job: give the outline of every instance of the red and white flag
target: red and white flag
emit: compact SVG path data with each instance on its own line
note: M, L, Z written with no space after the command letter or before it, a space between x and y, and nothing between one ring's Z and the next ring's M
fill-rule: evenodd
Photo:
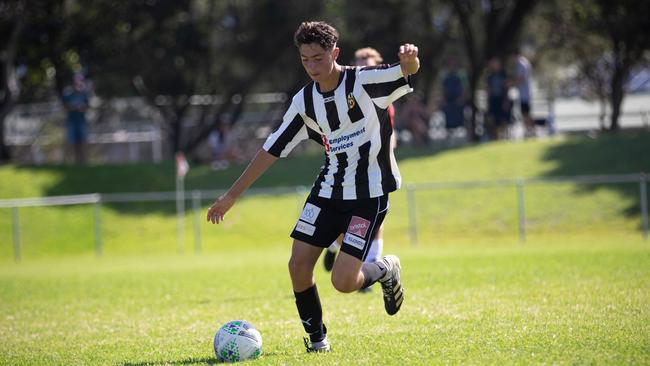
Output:
M184 152L177 152L175 156L176 160L176 171L177 177L184 177L187 173L188 172L190 167L183 153Z

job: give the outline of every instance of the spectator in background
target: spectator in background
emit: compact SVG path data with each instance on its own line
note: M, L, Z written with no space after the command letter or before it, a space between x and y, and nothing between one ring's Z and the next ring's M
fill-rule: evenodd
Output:
M507 93L509 88L507 76L500 59L494 57L489 62L487 80L488 108L488 132L491 139L502 139L507 137L507 128L510 121L511 113L511 103Z
M448 59L448 70L442 81L443 101L442 109L445 116L445 125L447 129L452 129L464 126L464 110L467 98L466 91L466 79L464 75L458 68L458 64L455 58Z
M430 115L420 96L414 93L406 95L404 104L401 105L399 109L400 123L411 133L413 141L416 145L425 145L429 143L429 123Z
M68 147L69 152L71 147L74 154L74 163L85 163L86 159L87 125L86 112L89 106L90 96L86 82L82 74L75 74L73 78L73 85L65 88L63 94L63 104L67 113L66 124Z
M525 131L525 137L535 137L535 125L530 112L531 110L531 103L532 99L530 86L532 75L532 66L529 60L524 56L522 52L519 52L515 57L515 85L518 90L521 115L523 120Z
M222 121L218 126L214 128L208 137L208 143L210 147L212 155L212 161L211 165L214 170L222 170L228 168L230 163L241 159L241 154L237 148L234 140L235 136L231 131L231 124L227 121Z

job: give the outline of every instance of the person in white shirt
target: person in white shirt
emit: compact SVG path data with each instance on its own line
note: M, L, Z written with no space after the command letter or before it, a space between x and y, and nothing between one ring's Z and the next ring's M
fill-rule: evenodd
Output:
M531 137L535 136L535 125L531 115L531 99L532 101L531 90L532 66L529 60L520 52L516 57L515 76L515 82L519 95L520 108L525 129L525 137Z

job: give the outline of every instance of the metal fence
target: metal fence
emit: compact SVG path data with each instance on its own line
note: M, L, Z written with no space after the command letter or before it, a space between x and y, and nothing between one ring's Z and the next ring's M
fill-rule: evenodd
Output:
M193 190L179 194L175 191L165 192L90 194L0 200L0 208L8 208L12 210L12 230L14 258L17 262L21 260L20 207L34 207L94 204L94 236L95 252L97 256L102 256L102 232L101 205L109 203L148 202L174 202L180 197L183 204L177 205L178 223L178 246L179 252L184 246L183 239L185 208L185 202L190 201L193 214L194 248L197 253L202 250L200 225L202 218L201 207L204 199L213 199L224 193L224 190ZM640 221L642 239L647 241L649 228L647 184L650 177L642 172L638 174L577 176L474 181L452 182L411 183L405 185L407 202L409 238L412 245L418 245L417 207L416 192L431 190L467 190L490 187L516 187L516 209L518 217L518 235L520 243L526 242L526 187L538 185L547 185L573 183L586 185L631 183L639 185ZM246 195L268 195L295 194L299 196L301 202L309 188L302 186L262 189L250 189Z
M525 187L537 185L548 185L569 183L590 185L603 184L639 183L639 197L642 238L647 241L649 228L648 217L648 207L647 184L650 178L644 173L638 174L612 175L593 175L537 178L523 179L512 179L481 181L450 182L407 184L406 189L408 204L409 228L409 236L412 244L416 245L418 241L418 234L415 191L460 189L464 190L491 187L516 187L516 196L518 220L518 234L520 243L524 243L526 239L526 210Z

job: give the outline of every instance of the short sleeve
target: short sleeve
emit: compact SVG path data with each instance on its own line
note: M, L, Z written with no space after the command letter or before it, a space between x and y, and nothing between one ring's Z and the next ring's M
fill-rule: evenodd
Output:
M396 63L391 65L382 65L371 67L366 67L360 68L358 78L363 87L375 104L381 108L386 109L392 103L404 95L413 91L410 81L410 77L404 77L400 64Z
M293 102L285 114L282 122L274 132L268 136L263 146L263 149L272 155L279 157L285 157L303 140L309 138L306 125L305 125L302 117Z

